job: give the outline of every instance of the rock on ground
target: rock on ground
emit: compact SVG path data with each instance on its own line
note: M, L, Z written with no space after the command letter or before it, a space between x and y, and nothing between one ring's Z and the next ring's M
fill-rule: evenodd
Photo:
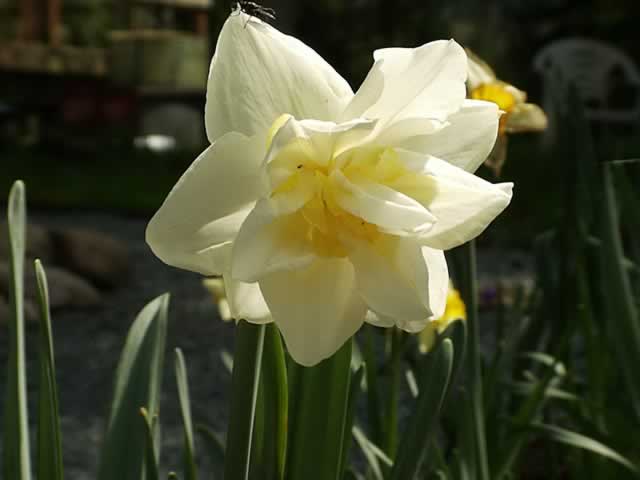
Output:
M221 322L207 291L201 286L201 276L166 266L153 255L144 242L145 219L86 213L42 213L29 211L30 219L52 229L94 229L124 242L132 260L128 277L123 277L124 284L102 294L102 304L76 309L64 309L53 313L53 328L66 476L75 480L94 479L112 391L114 373L127 331L136 315L148 301L167 291L171 293L169 327L160 417L162 422L163 448L161 460L165 468L179 469L183 436L173 369L173 349L181 347L187 360L194 418L197 423L206 423L218 432L225 432L227 413L227 396L231 379L220 360L221 349L233 350L233 325ZM30 422L32 427L31 443L36 444L35 423L37 419L37 363L38 333L37 322L27 323L28 386ZM0 323L0 412L3 403L8 348L6 326ZM210 474L211 468L203 454L203 474ZM49 268L45 259L44 263L51 280L55 270ZM5 299L0 299L0 312L7 308Z

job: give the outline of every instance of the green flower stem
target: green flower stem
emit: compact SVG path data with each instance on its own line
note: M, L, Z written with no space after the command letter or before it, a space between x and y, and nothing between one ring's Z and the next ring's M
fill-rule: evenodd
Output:
M389 386L389 398L386 411L386 419L384 445L384 452L392 459L396 456L398 441L398 409L401 374L401 365L403 344L402 337L403 332L394 327L388 332L391 337L390 381Z
M467 310L468 352L465 359L469 392L467 406L470 412L470 417L472 421L472 441L478 480L490 480L486 443L485 422L481 365L482 360L479 347L478 308L478 291L475 241L473 240L461 247L464 257L464 273L461 288Z
M331 357L312 367L303 367L292 361L289 365L290 405L289 436L286 475L286 480L341 480L341 468L344 464L342 457L345 451L346 435L350 435L351 428L344 428L349 416L349 400L350 396L352 339L350 339Z
M378 367L376 359L374 331L374 327L370 325L364 325L365 334L364 353L366 368L367 394L367 414L369 422L370 436L376 445L382 445L382 440L383 436L382 429L382 414L380 404L378 385Z
M232 377L232 399L229 425L227 435L227 444L225 460L224 480L248 480L251 456L251 448L254 425L265 333L265 326L251 324L242 320L237 324L236 333L234 363Z

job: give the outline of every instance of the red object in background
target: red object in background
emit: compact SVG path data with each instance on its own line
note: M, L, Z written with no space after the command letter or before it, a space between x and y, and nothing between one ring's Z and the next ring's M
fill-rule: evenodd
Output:
M65 86L61 112L63 121L66 125L89 127L102 126L106 124L122 123L131 119L136 114L136 95L132 92L118 90L114 91L95 81L87 80L70 82Z
M99 90L94 81L77 81L73 82L69 82L65 85L62 106L62 119L65 124L82 124L87 125L96 123L99 111L98 105L99 103Z
M101 106L103 119L107 123L121 123L131 119L136 112L136 97L134 93L130 92L109 92L103 97Z

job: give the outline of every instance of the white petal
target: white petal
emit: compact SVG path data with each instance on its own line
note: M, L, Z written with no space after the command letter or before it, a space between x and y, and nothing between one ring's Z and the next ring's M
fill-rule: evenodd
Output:
M388 328L395 326L396 321L392 318L383 316L369 310L366 314L365 318L365 322L377 327Z
M299 165L326 167L330 161L344 151L363 141L375 126L375 121L358 119L339 124L311 119L299 120L289 116L280 128L275 133L265 160L269 167L272 188L276 188L279 182L285 179L297 170Z
M259 285L256 283L248 283L237 281L232 278L227 272L224 276L224 281L231 317L237 320L243 319L256 324L268 323L272 321L271 315L262 295Z
M428 271L428 296L432 314L428 317L418 321L406 321L400 320L395 323L400 328L411 333L415 333L423 330L432 319L440 318L445 312L449 287L449 277L447 264L443 251L426 247L421 247L422 255L426 263Z
M231 266L232 278L247 282L255 282L264 276L275 271L297 269L309 265L316 257L311 245L306 236L308 225L300 213L281 215L272 201L263 199L259 201L242 226L234 243Z
M380 316L393 318L397 322L420 321L433 315L433 309L429 295L429 270L419 244L411 238L386 236L374 244L363 242L356 243L348 255L356 270L358 290L370 309Z
M340 170L335 170L329 179L338 187L332 190L333 198L340 207L355 216L367 222L379 226L388 231L395 231L412 232L423 231L431 227L435 218L425 207L415 200L386 186L374 183L352 183Z
M221 31L209 73L205 119L208 138L212 141L230 131L238 131L250 136L257 134L265 138L270 125L282 114L289 113L298 118L313 118L323 120L334 120L353 96L352 90L344 79L314 51L295 38L283 34L265 23L241 13L230 15Z
M463 48L453 41L435 41L414 49L402 48L390 48L376 51L374 55L375 62L367 77L342 116L343 120L359 117L384 120L379 123L379 128L407 118L428 118L445 121L447 116L459 109L466 94L465 82L467 73L467 61Z
M436 249L445 250L453 248L466 242L480 234L507 206L511 201L513 184L509 183L492 184L476 176L437 158L431 158L426 162L424 173L432 184L431 189L426 205L436 218L436 222L431 229L421 236L421 242L425 245Z
M235 132L222 137L199 156L176 184L150 222L146 231L146 240L155 254L167 264L209 275L221 274L225 267L211 260L212 247L233 240L253 204L265 189L265 178L260 167L264 150L259 139L246 137Z
M303 366L312 366L335 353L362 325L367 307L356 292L354 268L347 259L330 258L318 260L301 270L279 272L267 276L260 281L260 287L275 321L283 336L288 349L294 360Z
M496 103L473 100L465 100L460 110L448 117L449 125L432 133L418 135L400 140L395 145L402 148L440 158L468 171L473 172L485 161L492 149L497 137L500 113Z

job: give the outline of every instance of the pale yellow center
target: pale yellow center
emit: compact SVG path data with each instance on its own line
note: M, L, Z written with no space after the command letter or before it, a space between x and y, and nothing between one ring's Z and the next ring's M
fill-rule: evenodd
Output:
M398 190L416 188L416 184L406 179L416 177L400 162L395 149L382 147L359 147L337 155L332 151L326 151L306 138L294 138L271 159L268 168L273 187L271 194L271 199L305 198L304 205L291 215L286 228L290 235L304 236L319 256L342 257L347 255L346 239L364 240L374 245L383 236L379 227L347 211L339 205L337 198L350 194L332 174L338 169L352 184L373 183L385 185ZM274 124L269 135L269 144L283 123L279 118Z

